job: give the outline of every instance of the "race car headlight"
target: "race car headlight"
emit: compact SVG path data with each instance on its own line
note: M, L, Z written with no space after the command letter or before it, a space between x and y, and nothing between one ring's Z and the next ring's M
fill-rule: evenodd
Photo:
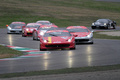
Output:
M8 28L10 31L12 29L9 25Z
M33 31L33 29L29 29L32 31Z
M49 42L43 38L42 38L44 43L45 43Z
M106 23L103 24L106 25Z
M91 24L94 25L94 23Z
M87 35L88 38L91 38L93 35L93 33L89 33L91 34Z
M47 40L44 40L44 43L47 43Z
M68 42L71 42L72 38L72 36L69 40L68 38Z
M45 32L40 32L40 36L41 34L43 37L44 33Z
M26 29L27 32L29 29Z

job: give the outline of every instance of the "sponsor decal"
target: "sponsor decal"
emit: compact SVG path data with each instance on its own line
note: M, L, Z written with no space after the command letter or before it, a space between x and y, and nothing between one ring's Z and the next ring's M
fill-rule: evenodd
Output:
M47 43L52 43L51 37L48 37L48 41L50 42Z

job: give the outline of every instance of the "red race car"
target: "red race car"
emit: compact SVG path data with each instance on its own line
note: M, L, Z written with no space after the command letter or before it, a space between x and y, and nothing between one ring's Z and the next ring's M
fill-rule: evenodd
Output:
M69 48L74 50L75 48L76 50L75 43L75 37L68 32L70 31L64 30L59 29L57 30L50 30L45 33L40 39L40 50L42 51L48 49L58 49Z
M36 30L40 25L41 27L41 24L35 23L28 23L25 28L22 29L22 36L24 37L28 36L32 36L34 30Z
M71 34L75 36L75 42L78 43L88 43L93 44L93 31L90 31L87 27L83 26L70 26L66 28Z
M33 31L33 40L40 40L40 37L44 35L44 33L48 30L53 30L59 28L57 26L49 25L42 25L40 26L36 29Z

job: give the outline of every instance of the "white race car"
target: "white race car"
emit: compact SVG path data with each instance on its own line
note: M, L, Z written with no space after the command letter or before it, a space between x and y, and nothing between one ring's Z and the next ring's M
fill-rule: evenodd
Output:
M26 25L26 23L24 22L13 22L9 25L5 25L7 26L7 34L14 33L22 33L22 27L23 29Z

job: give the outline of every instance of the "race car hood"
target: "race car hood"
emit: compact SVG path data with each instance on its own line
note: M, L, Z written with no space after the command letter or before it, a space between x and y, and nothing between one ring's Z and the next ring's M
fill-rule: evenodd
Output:
M22 26L16 26L11 29L22 29Z
M95 22L95 25L104 25L105 22L97 22L99 21Z
M74 32L76 33L71 33L71 34L76 36L74 37L84 37L90 34L90 32Z
M54 36L52 37L45 37L43 38L49 42L47 43L63 43L68 42L68 39L72 38L67 36L56 37L58 36Z
M41 33L41 32L45 33L47 30L40 30L37 32Z
M36 28L23 28L28 31L33 31L34 29L38 29Z

